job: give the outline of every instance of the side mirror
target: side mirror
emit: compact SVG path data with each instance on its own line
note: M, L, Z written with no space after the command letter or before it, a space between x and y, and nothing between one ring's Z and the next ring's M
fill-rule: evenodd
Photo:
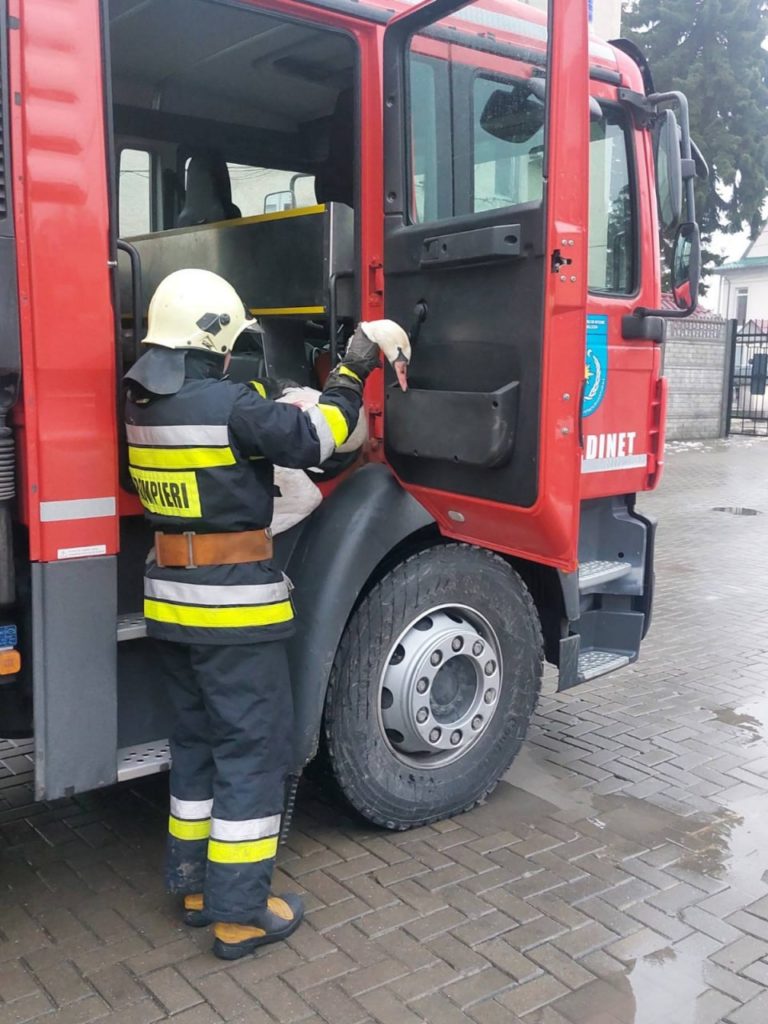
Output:
M673 297L676 307L690 313L696 309L700 274L700 242L698 224L691 222L687 222L680 225L676 233L673 250L671 283Z
M672 110L666 109L659 113L654 132L654 148L656 171L657 196L660 221L663 229L670 232L678 226L682 214L683 200L683 188L682 165L680 149L680 132L677 120Z

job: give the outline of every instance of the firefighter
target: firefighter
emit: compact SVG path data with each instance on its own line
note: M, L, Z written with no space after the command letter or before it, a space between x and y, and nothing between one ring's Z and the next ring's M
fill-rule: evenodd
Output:
M343 443L358 420L364 380L379 363L379 349L366 333L385 335L402 356L408 340L401 328L388 320L358 327L339 366L331 372L317 406L306 409L271 401L256 390L223 378L236 337L253 323L233 287L212 272L188 269L175 272L162 281L150 302L145 352L127 374L126 425L130 473L156 539L145 568L145 613L148 636L154 640L154 669L167 685L176 719L171 744L171 795L166 880L169 891L184 897L184 921L196 926L214 923L214 954L235 960L262 945L289 937L300 923L304 909L298 895L273 896L270 890L292 747L292 703L285 644L294 631L290 583L272 562L273 463L298 469L318 465Z

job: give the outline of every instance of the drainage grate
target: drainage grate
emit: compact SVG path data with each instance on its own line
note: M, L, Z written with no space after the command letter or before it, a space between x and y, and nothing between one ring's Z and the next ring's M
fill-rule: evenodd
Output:
M713 507L713 511L725 513L737 516L754 516L762 514L760 511L752 508L744 507L735 507L729 506L727 507Z

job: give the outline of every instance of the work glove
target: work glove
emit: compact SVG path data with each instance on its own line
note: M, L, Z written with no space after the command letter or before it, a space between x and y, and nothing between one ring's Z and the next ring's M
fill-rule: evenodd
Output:
M350 340L346 353L340 365L330 375L326 386L344 386L351 387L362 384L373 369L379 365L379 353L383 352L397 374L400 385L404 391L407 387L406 373L411 350L408 337L402 327L390 320L378 320L358 325Z

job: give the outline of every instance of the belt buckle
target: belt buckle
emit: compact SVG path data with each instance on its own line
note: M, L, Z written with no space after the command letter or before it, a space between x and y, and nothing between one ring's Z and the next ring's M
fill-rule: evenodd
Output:
M194 541L195 533L192 531L186 531L182 534L186 540L187 548L187 558L188 560L185 568L192 569L199 567L195 561L194 550Z

